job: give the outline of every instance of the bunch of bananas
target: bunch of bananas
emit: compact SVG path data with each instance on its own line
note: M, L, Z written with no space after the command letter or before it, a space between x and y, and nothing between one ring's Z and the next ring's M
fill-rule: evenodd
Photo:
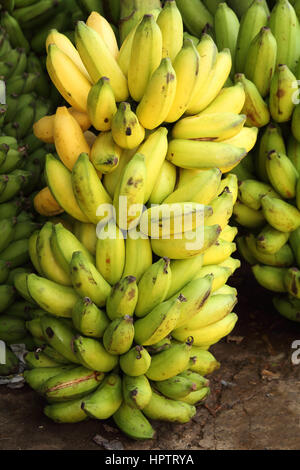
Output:
M184 34L182 17L174 0L166 0L164 7L143 12L120 45L110 24L99 12L93 11L85 22L79 21L75 30L75 47L66 35L52 28L46 40L48 74L67 104L35 122L33 129L35 137L56 148L45 159L45 187L34 196L34 209L49 220L29 238L29 254L36 273L22 272L15 280L14 287L29 305L26 327L38 350L25 356L29 369L24 375L28 384L49 402L43 411L56 422L77 422L89 418L105 419L112 417L122 431L134 439L153 438L154 431L147 418L187 423L196 412L195 405L202 402L209 392L209 383L205 377L220 365L208 349L232 331L237 320L233 309L237 301L237 291L226 283L241 263L231 256L237 248L234 242L237 231L229 222L238 193L237 176L230 173L256 144L257 126L245 127L246 115L241 113L247 96L241 83L227 85L232 65L230 49L219 50L211 36L204 34L199 41Z

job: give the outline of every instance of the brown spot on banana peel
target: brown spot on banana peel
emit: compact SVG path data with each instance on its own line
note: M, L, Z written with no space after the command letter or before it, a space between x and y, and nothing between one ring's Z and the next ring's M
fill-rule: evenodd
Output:
M135 349L137 352L137 354L136 359L138 360L142 358L142 356L141 351L144 350L143 346L136 346Z
M133 289L131 289L128 293L127 297L129 301L130 300L133 299L135 297L136 291Z
M46 331L45 331L47 336L50 338L53 338L54 336L54 332L51 327L47 327Z

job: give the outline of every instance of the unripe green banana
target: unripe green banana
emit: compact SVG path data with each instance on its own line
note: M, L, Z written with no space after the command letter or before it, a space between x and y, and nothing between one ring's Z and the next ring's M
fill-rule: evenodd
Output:
M112 321L105 331L103 337L103 344L107 352L113 355L118 355L125 354L131 347L134 337L134 333L133 318L128 315L123 316L125 317L117 318Z
M271 12L269 24L273 34L277 42L278 49L277 54L276 65L281 64L286 64L292 71L295 69L299 54L298 41L299 23L294 8L288 0L278 0Z
M24 358L25 362L29 368L50 367L58 367L60 364L56 362L50 358L45 354L44 354L42 350L37 350L33 352L29 352L24 355Z
M300 134L299 129L300 121L299 123L300 113L300 106L298 103L293 112L291 126L292 133L294 138L299 142L300 142ZM1 166L0 169L1 171Z
M109 320L105 312L97 307L88 297L84 297L79 299L74 306L72 313L72 319L74 326L79 332L88 337L99 338L103 336L105 330L109 324Z
M268 183L269 181L266 168L266 162L268 153L272 150L275 150L279 153L287 154L285 144L280 127L277 124L269 123L262 135L259 143L259 147L256 154L255 165L255 169L257 174L262 181Z
M65 402L49 404L45 406L43 411L46 416L52 420L57 423L76 423L84 421L88 419L87 415L81 407L83 399L79 397L79 399L72 400Z
M297 95L298 86L296 78L287 65L280 63L276 68L271 82L270 89L269 106L271 115L273 120L279 123L290 121L296 104L295 98Z
M42 387L45 382L51 378L56 376L66 371L74 369L76 365L64 365L66 366L60 365L62 366L57 367L35 368L31 370L24 370L24 378L26 382L31 388L40 394Z
M119 282L114 285L109 296L107 297L106 304L106 312L111 321L117 318L121 318L127 316L133 316L138 298L138 288L136 282L135 276L127 276L122 278Z
M149 381L145 375L135 376L135 377L124 375L122 379L122 385L123 397L124 401L128 406L142 410L146 406L147 406L151 398L152 394L152 389L150 385Z
M30 49L30 45L23 32L17 19L13 16L6 10L2 15L1 22L7 32L10 42L13 47L21 47L25 49L26 53L29 53Z
M238 72L235 76L235 83L240 82L243 84L246 97L244 106L242 112L247 116L246 125L252 127L262 127L268 124L270 120L270 113L267 105L264 101L257 88L255 84L246 78L244 74Z
M10 271L9 263L2 260L0 260L0 284L2 284L6 282L10 285L11 284L8 280Z
M202 1L198 0L192 0L188 2L181 0L177 0L176 3L178 8L180 12L184 23L189 32L195 36L200 37L204 28L208 23L211 27L213 24L213 17L207 8L203 5Z
M143 409L143 413L149 418L164 421L176 422L181 423L186 423L190 421L192 417L196 414L196 408L193 406L178 400L172 400L164 397L160 395L153 390L152 393L151 399L148 405Z
M150 423L140 410L129 407L124 401L113 416L113 419L116 424L123 433L132 439L140 440L151 439L153 438L155 433Z
M216 43L218 50L222 50L227 47L230 50L232 58L234 59L236 51L237 42L240 26L239 20L235 12L224 2L219 3L214 16L214 27L216 39ZM234 60L232 65L231 75L234 76Z
M271 291L276 292L287 292L287 288L285 284L286 275L289 269L285 268L281 268L262 265L254 265L251 269L258 283L265 288Z
M109 78L105 77L101 77L97 83L93 85L88 95L87 104L87 111L92 124L94 128L100 131L109 131L111 128L112 120L114 115L117 111L117 107L113 91L111 87Z
M0 221L0 228L2 236L1 235L0 246L0 252L1 252L6 249L13 240L14 238L14 232L16 224L16 219L14 218L6 219L6 218Z
M4 284L0 286L0 313L1 313L5 312L7 308L11 306L14 302L16 298L16 293L17 295L16 289L12 286Z
M202 376L205 376L210 374L216 370L220 368L220 364L210 352L200 348L196 346L192 346L190 353L190 359L188 367L192 372L196 372Z
M292 268L288 269L285 275L284 280L284 284L288 293L292 296L298 298L296 299L300 299L300 273L299 269L295 267L290 267Z
M298 172L291 161L286 155L278 153L275 151L271 151L268 155L266 162L266 168L269 179L272 185L277 192L285 199L294 199L296 195L296 187L299 176Z
M46 338L43 332L41 325L41 318L34 318L29 321L26 321L26 327L27 329L33 337L38 339L44 342L45 343L46 342Z
M239 252L246 261L248 263L252 266L256 264L258 262L257 260L251 252L248 247L247 244L245 237L241 236L239 237L237 237L236 241Z
M96 390L89 396L85 399L82 400L82 408L87 415L93 418L100 419L107 419L113 415L117 411L121 405L123 397L122 396L122 380L116 373L112 373L107 376Z
M137 344L146 345L150 345L155 344L160 341L170 333L175 327L180 316L180 311L185 298L180 295L179 297L173 298L160 304L156 307L144 317L134 322L134 339Z
M146 375L150 380L159 381L165 380L175 376L184 371L188 367L191 351L192 342L192 338L189 338L186 343L173 344L170 348L164 351L159 353L152 357L151 363Z
M70 366L70 361L60 354L60 353L50 346L46 344L41 345L41 349L46 356L53 360L60 365L64 365L69 364Z
M258 250L264 252L268 253L273 254L280 250L287 242L289 238L290 234L289 232L282 232L275 229L267 224L256 237L256 245Z
M70 266L71 278L74 289L81 297L88 297L99 307L103 307L111 291L111 287L105 280L97 270L95 266L89 260L83 252L79 251L75 251L72 256Z
M246 239L247 246L251 253L256 259L259 263L269 265L267 266L282 267L288 267L293 264L294 258L290 245L286 244L277 252L273 254L264 253L258 250L256 246L256 242L254 234L249 234Z
M76 333L68 326L59 319L54 318L47 316L45 316L40 319L43 333L49 345L64 357L70 361L76 364L80 364L73 350L73 339Z
M264 7L262 0L254 0L249 8L246 10L241 19L238 37L237 41L235 59L235 68L236 72L240 73L244 73L246 61L247 61L249 47L254 37L258 34L262 27L266 26L268 18L267 13Z
M170 348L172 343L171 342L171 335L168 335L167 337L155 344L148 346L147 347L147 351L152 355L153 355L166 350Z
M258 211L261 207L261 199L264 195L268 195L271 197L275 197L279 198L280 197L269 184L266 184L256 180L252 179L248 179L238 183L238 196L240 201L244 204L251 209Z
M249 47L244 72L247 78L255 84L260 94L264 98L268 95L270 88L270 84L275 70L277 53L277 43L275 38L272 33L270 28L264 26L253 39Z
M164 301L170 285L171 277L170 260L167 258L162 258L145 271L138 285L138 297L134 313L139 317L145 316L148 313L159 304ZM149 292L149 285L151 285L151 289Z
M279 313L284 317L292 321L299 322L300 320L299 312L300 304L299 299L295 298L291 296L288 297L284 296L275 296L272 300L274 306Z
M187 396L181 399L182 401L191 405L195 405L196 406L202 402L208 396L210 392L210 388L208 387L203 387L202 389L195 391L190 392Z
M209 386L209 380L204 377L200 374L191 370L187 369L177 376L180 378L185 378L192 381L196 386L197 387L196 390L199 390L205 387Z
M124 373L130 376L136 377L142 375L146 373L150 366L151 361L151 357L147 350L141 346L135 346L123 355L120 356L120 367Z
M109 372L116 366L118 362L118 358L108 353L103 346L97 339L80 336L76 336L73 341L73 346L75 354L79 362L85 367L91 370L102 372Z
M233 220L242 226L247 228L254 229L258 229L265 225L265 219L264 215L262 211L256 210L250 208L244 204L237 200L235 205L233 209Z
M155 382L155 388L166 397L175 400L180 400L191 392L196 390L197 386L190 378L184 377L180 374L166 380Z
M50 403L77 399L89 394L98 387L100 383L104 378L104 373L92 371L83 367L75 367L77 368L62 372L43 383L41 387L41 394L45 396Z
M300 225L300 213L297 208L288 203L277 198L272 198L268 196L264 196L261 201L262 201L262 207L263 213L267 221L271 226L280 231L285 232L291 232L297 229Z
M17 374L19 369L19 360L15 354L11 350L11 349L6 346L5 347L5 362L4 364L0 363L0 376L5 376Z

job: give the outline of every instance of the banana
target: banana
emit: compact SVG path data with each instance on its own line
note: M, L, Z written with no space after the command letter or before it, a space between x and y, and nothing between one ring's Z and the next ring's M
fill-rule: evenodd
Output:
M238 249L244 259L251 265L255 265L257 262L256 258L253 255L250 251L248 247L246 242L245 237L239 236L241 237L237 237L237 241L236 239Z
M90 27L86 25L83 21L79 21L75 29L75 39L76 47L85 66L94 83L104 76L109 78L117 102L124 101L128 98L128 88L126 79L117 62L99 34Z
M180 13L174 0L169 0L165 2L164 7L161 11L156 20L159 27L162 33L162 57L170 57L172 61L175 59L181 48L183 43L183 24L182 17Z
M260 94L255 84L246 78L243 73L237 73L234 78L236 83L239 82L243 84L246 97L244 106L242 112L247 116L246 125L252 127L256 127L260 128L268 124L270 120L270 113L267 105Z
M256 210L252 209L246 205L237 200L233 208L233 220L242 226L247 228L254 229L258 229L265 225L266 220L264 215L261 210Z
M244 106L246 95L242 83L238 82L233 85L227 88L223 87L216 97L210 104L210 105L201 112L199 116L211 114L232 113L236 114L240 114Z
M256 244L255 238L253 234L249 234L245 239L247 248L248 248L251 254L256 260L256 264L258 262L269 266L278 267L288 267L292 265L294 260L294 256L292 250L288 244L284 245L279 251L274 254L270 254L262 252L257 249Z
M126 316L133 316L133 315L138 298L138 288L136 282L135 276L127 276L121 278L113 287L106 301L106 311L108 316L112 321L118 318L122 318Z
M217 322L223 319L226 315L230 313L237 302L237 297L233 294L215 294L209 298L205 304L198 313L194 316L189 318L177 328L171 333L174 338L179 335L183 335L192 331L204 328Z
M37 251L37 240L39 233L38 229L29 237L28 244L28 251L31 262L38 273L43 277L43 273L39 262Z
M224 144L221 142L205 142L182 139L175 139L170 141L166 159L178 167L189 169L201 169L218 168L223 172L228 172L241 161L246 154L246 149L242 148L239 148L229 144Z
M275 229L267 224L256 237L256 245L258 250L261 251L272 254L274 254L282 248L287 242L289 238L290 234L289 232L282 232Z
M5 376L14 375L18 373L19 369L19 360L15 354L11 351L11 349L6 346L5 347L5 363L0 365L0 376Z
M72 186L72 181L71 172L58 160L51 154L47 154L45 164L45 178L48 186L54 198L61 207L70 215L75 219L86 223L90 221L80 208L75 198Z
M226 48L217 54L216 61L214 65L209 74L208 79L207 85L205 88L205 93L203 89L201 96L196 98L192 98L192 104L188 108L188 113L191 113L191 110L195 111L195 113L199 113L209 106L215 99L218 95L225 84L229 76L231 70L232 64L230 49Z
M218 342L224 337L228 335L233 329L236 323L238 318L236 314L232 312L228 314L223 318L214 323L198 329L193 330L177 331L172 333L174 338L179 341L185 341L192 333L194 341L194 345L203 348L207 348L214 344Z
M227 224L223 229L220 235L220 239L225 240L223 241L233 242L235 238L238 233L238 229L237 227L233 227Z
M150 423L144 415L142 411L128 406L124 401L113 416L113 420L123 433L132 439L140 440L151 439L154 437L155 432L152 427Z
M175 122L184 114L187 109L196 87L198 79L200 59L199 53L193 43L190 39L184 39L182 47L173 61L173 65L177 80L176 91L173 103L169 112L165 119L166 122ZM190 74L185 73L188 69Z
M224 50L222 49L227 48L230 50L232 58L234 58L236 52L237 42L240 26L239 20L235 12L225 3L219 3L218 1L218 6L215 12L214 19L214 29L216 40L216 44L219 50ZM231 74L232 76L234 73L234 62L233 64Z
M188 404L197 406L198 405L208 396L210 392L210 388L208 387L203 387L202 389L195 391L190 392L187 396L181 399L184 403L188 403Z
M74 251L70 263L70 274L72 283L75 290L81 297L88 297L99 307L103 307L111 291L111 287L105 280L97 270L93 263L89 260L83 252L79 251Z
M237 289L234 288L226 284L225 285L213 293L213 296L220 295L234 295L236 298L237 294Z
M10 271L9 267L9 263L6 262L2 260L0 260L0 283L3 284L7 281L9 285L10 284L9 279L9 275Z
M142 213L143 207L143 203L145 196L146 174L146 167L144 155L137 153L134 156L126 166L123 173L118 186L115 191L113 203L116 215L116 221L120 229L125 230L129 230L135 228L139 223Z
M76 423L84 421L88 419L87 414L83 411L81 407L83 399L81 398L72 400L66 402L56 403L49 404L45 406L43 411L45 415L53 421L57 423Z
M87 98L91 87L91 83L82 73L70 58L54 44L50 44L48 47L48 51L46 65L48 73L53 83L59 92L68 103L79 111L83 112L87 112Z
M197 273L194 278L195 280L198 279L203 278L208 275L211 274L213 277L211 285L211 293L214 293L224 285L232 274L232 270L228 267L224 267L219 265L206 265L208 266L201 267L199 271Z
M72 311L72 321L76 329L86 337L99 338L103 337L104 332L110 323L105 312L97 307L87 296L78 300L75 304Z
M272 32L277 42L278 48L276 61L276 65L280 64L284 64L292 70L295 68L299 53L297 43L297 39L299 24L294 8L287 0L279 0L274 7L271 12L269 23Z
M189 370L193 372L199 373L202 377L210 374L216 370L220 368L220 364L210 352L199 347L193 345L191 349L190 354Z
M165 127L159 127L147 137L143 143L138 147L137 152L145 156L146 173L147 177L146 180L145 185L144 204L148 201L159 176L161 170L167 153L168 147L168 141L167 137L168 131Z
M5 29L9 37L9 41L13 47L22 47L27 55L30 51L30 45L24 34L20 25L18 21L13 15L9 14L13 12L10 12L4 5L6 11L2 11L1 21L2 25Z
M162 165L161 169L153 188L149 200L149 204L160 204L174 192L176 181L177 176L176 171L176 167L171 163L165 160Z
M71 365L63 365L56 367L36 368L29 370L24 370L24 378L26 382L32 389L41 394L41 389L44 383L51 378L56 376L64 372L75 368L75 364Z
M251 5L244 13L241 19L239 32L237 40L235 59L235 68L236 72L240 73L244 73L245 67L248 57L248 53L250 45L252 41L259 32L261 28L267 25L268 15L265 8L262 0L254 0Z
M140 234L136 239L132 237L130 233L129 233L125 243L125 263L124 270L122 276L123 277L130 275L135 277L137 284L141 278L143 274L152 264L152 252L150 240L149 238ZM139 254L142 253L142 256Z
M164 397L156 392L155 390L152 390L152 394L151 399L148 405L143 409L143 413L150 419L157 419L161 421L168 421L172 422L185 423L189 422L196 412L196 408L194 406L179 400L174 400Z
M279 153L287 154L285 143L279 126L272 123L270 123L266 128L263 133L260 140L255 163L255 168L258 175L261 180L265 182L269 182L269 180L266 169L266 162L268 153L272 150L275 150Z
M144 317L134 322L134 341L138 344L145 346L156 344L168 335L175 327L180 317L181 304L185 301L184 296L180 295L178 297L169 299L156 307L152 310Z
M175 96L177 83L176 74L169 57L162 59L159 66L152 75L148 83L144 94L140 102L137 107L136 112L137 117L140 123L144 128L152 130L161 125L165 121L173 103Z
M120 356L120 367L124 373L128 376L136 377L142 375L146 373L150 366L151 361L151 357L147 350L142 346L133 346L126 354Z
M286 275L289 269L285 268L282 268L269 266L259 265L258 264L251 267L253 273L258 283L266 289L275 292L279 292L283 293L288 291L285 284Z
M238 190L238 196L240 201L248 207L254 210L258 211L261 207L261 198L266 195L279 198L280 197L269 184L263 183L259 181L252 179L248 179L239 183Z
M95 371L102 372L108 372L112 370L116 366L118 362L118 358L108 353L101 343L97 339L93 338L89 338L82 336L76 336L73 341L73 346L74 352L78 360L82 365L88 369Z
M171 335L168 335L167 337L155 344L147 347L147 351L153 355L163 351L170 348L171 344Z
M16 298L16 294L17 294L15 287L10 285L3 284L0 286L0 290L1 304L0 311L1 313L5 312L7 308L11 306L14 302Z
M45 344L46 339L44 334L43 333L40 320L42 319L39 317L35 318L31 319L33 320L27 321L26 322L26 327L29 332L33 337L38 339L44 342Z
M285 232L291 232L297 229L300 225L300 213L297 208L288 203L277 198L272 198L266 195L261 199L263 213L268 223L274 228L280 231Z
M299 177L296 184L296 205L298 209L300 206L300 188Z
M24 319L16 317L12 315L1 314L0 330L0 340L4 341L7 345L19 343L26 335L27 331ZM8 307L13 303L14 299L11 295L12 291L14 293L13 287L11 286L2 285L0 288L0 294L4 300L3 305L1 302L1 313Z
M299 286L300 288L299 281L299 269L295 267L293 267L285 271L286 272L284 278L284 285L288 293L292 296L298 299L300 298L300 293Z
M96 224L104 219L108 217L108 221L111 217L111 199L109 195L106 191L101 182L92 163L90 162L88 154L82 152L79 156L73 168L71 177L74 194L81 211L87 216L90 222Z
M199 254L190 258L181 260L170 260L171 278L171 282L165 298L166 300L168 299L178 292L195 277L197 273L202 267L203 255Z
M212 245L204 252L203 257L203 266L211 265L215 264L219 264L226 260L232 253L236 251L236 244L232 242L226 242L225 240L219 239L216 243Z
M294 137L297 141L300 141L299 128L299 112L300 108L299 103L295 108L293 112L291 126L292 133Z
M203 3L199 0L191 0L190 2L186 2L183 0L177 0L176 3L179 10L181 14L184 24L190 33L198 37L200 36L203 30L207 24L213 26L213 17L210 12Z
M23 240L14 241L0 254L0 258L4 261L9 262L11 270L25 264L29 261L29 239L21 239Z
M78 297L74 289L40 277L34 274L29 274L27 278L27 286L30 295L41 308L54 315L68 318L72 318L72 310L78 299ZM59 302L60 297L63 297L63 301Z
M97 389L91 395L86 398L82 399L82 408L86 414L90 417L98 419L107 419L113 415L118 410L122 403L122 379L116 374L112 373L105 378Z
M142 410L146 406L147 406L151 398L152 393L152 389L148 380L146 376L144 375L133 377L127 375L123 375L122 384L123 398L125 403L130 407Z
M189 170L185 170L181 171L180 176L179 183L176 190L167 197L163 202L165 204L184 202L193 202L201 204L209 204L217 196L217 192L221 181L221 171L217 168L212 168L200 172L199 174L191 175L189 174Z
M0 252L3 252L10 244L14 239L14 233L16 225L17 222L15 218L6 218L0 221L1 240L0 241Z
M151 363L146 375L150 380L159 381L165 380L175 376L184 371L188 366L189 361L192 342L191 337L185 342L187 343L174 344L168 349L164 351L159 353L152 357Z
M297 183L299 176L298 172L291 161L286 155L278 153L275 151L269 151L266 162L266 168L269 180L274 188L278 193L281 196L285 199L293 199L296 195L296 189Z
M130 32L136 25L143 16L144 14L148 13L148 10L158 9L160 12L161 8L161 4L159 0L150 0L146 2L148 3L140 2L135 5L130 3L126 4L120 4L120 42L122 43Z
M270 86L269 108L273 120L279 123L286 122L290 120L294 111L296 102L294 97L297 92L298 87L296 78L287 65L280 63L276 68Z
M205 220L205 225L211 225L218 224L221 228L223 230L227 224L232 214L233 208L233 198L231 193L228 188L225 188L222 194L210 202L210 206L212 207L213 211L212 215L209 215Z
M192 380L179 374L179 375L170 378L166 380L156 382L155 387L158 391L166 397L175 400L182 400L186 396L192 391L196 390L197 386Z
M170 260L167 258L161 258L145 271L138 284L138 297L134 313L139 317L143 317L154 308L162 302L164 301L170 285L172 276L170 266ZM152 288L149 294L149 284Z
M97 237L96 228L94 224L86 224L76 221L75 222L73 228L73 232L74 234L82 244L90 253L94 257L96 253L96 249Z
M28 290L27 283L27 279L29 274L26 272L17 272L14 276L14 280L13 284L15 288L22 297L29 302L35 303L34 302L34 301L30 294Z
M96 267L105 280L111 285L115 285L121 279L125 263L125 242L122 231L116 225L114 221L109 221L107 225L103 227L97 236L96 249Z
M290 233L289 239L289 243L292 249L294 255L295 257L296 263L299 267L300 258L299 245L299 236L300 232L299 228L294 231Z
M132 41L131 52L128 71L128 86L131 97L137 102L141 101L146 89L151 76L160 64L162 57L162 34L159 26L156 22L152 14L145 14L137 27Z
M271 28L264 26L253 39L250 44L247 55L244 71L246 77L255 84L261 96L265 98L268 94L270 90L270 84L276 67L277 47L277 43L275 38L272 33Z
M113 355L121 355L126 353L131 347L133 342L135 331L133 324L133 318L129 315L125 315L124 317L118 318L112 321L108 327L105 331L103 337L103 344L107 352Z
M36 194L33 202L35 210L41 215L48 217L51 217L55 215L58 215L64 212L64 209L59 206L59 205L52 195L48 187L45 187Z
M58 107L55 114L53 135L56 151L63 164L70 170L72 170L78 158L81 153L90 153L90 148L85 138L80 126L76 120L68 111L67 107Z
M110 24L104 16L97 11L92 11L86 21L86 25L91 28L95 30L100 36L103 40L110 51L114 58L117 58L119 51L117 40L113 29Z
M283 296L275 296L272 300L273 304L276 309L281 315L289 320L297 322L299 322L299 300L290 296L289 297Z
M202 114L181 119L174 125L172 132L172 137L175 139L188 139L200 141L206 141L217 142L232 138L241 132L246 120L246 116L225 112L227 113L213 114Z
M122 157L119 161L119 163L117 167L110 173L108 173L104 174L103 180L103 184L105 188L109 195L113 198L115 190L119 182L121 176L124 169L127 164L135 154L137 149L132 149L134 150L123 150L122 153Z
M29 73L25 72L21 75L12 76L6 84L6 93L9 95L13 93L19 94L30 93L34 91L38 81L40 75L36 73Z
M88 95L87 104L87 112L91 122L94 128L100 131L105 132L111 130L112 121L113 117L117 111L117 107L113 91L110 82L109 78L105 77L101 77L92 87Z
M113 138L112 132L108 131L99 134L96 138L91 149L90 156L90 160L97 171L101 172L105 174L112 172L118 167L122 151L120 147L115 142Z
M40 322L42 329L43 334L49 346L51 346L55 351L61 355L66 359L71 362L75 364L80 364L80 362L77 358L73 350L73 340L76 333L73 329L71 324L63 322L61 318L56 318L53 316L45 315L41 317Z
M125 102L120 103L117 111L114 115L112 119L111 130L112 136L117 145L122 148L127 149L133 149L137 147L141 144L144 139L145 135L145 130L139 121L135 113L131 109L130 103Z
M198 373L187 369L180 374L179 373L178 378L183 378L193 382L196 386L196 390L200 390L204 387L210 386L209 385L209 380L204 377Z
M232 138L223 140L223 143L246 149L247 153L251 151L255 145L257 140L258 132L259 129L257 127L253 127L249 128L248 127L244 127L240 132L233 137ZM246 159L247 161L247 156Z
M24 355L24 358L25 362L29 368L44 367L55 367L59 366L59 363L57 363L46 355L39 349L33 352L29 352Z

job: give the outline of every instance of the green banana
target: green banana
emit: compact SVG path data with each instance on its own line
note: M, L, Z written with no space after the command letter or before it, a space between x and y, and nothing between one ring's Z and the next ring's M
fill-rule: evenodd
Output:
M151 399L148 405L143 409L143 413L150 419L154 419L162 421L166 421L182 423L186 423L190 421L192 417L196 414L196 408L193 406L178 400L172 400L162 396L156 393L153 389Z
M220 368L220 364L210 352L200 348L196 346L192 346L190 353L190 359L188 368L192 371L196 372L202 376L208 375L212 373L216 370Z
M88 417L84 411L81 407L83 398L72 400L65 402L49 404L45 406L43 411L46 416L55 422L60 423L76 423L84 421L88 419Z
M57 319L53 317L45 316L41 318L41 324L42 330L48 344L55 350L68 360L76 364L80 364L73 350L72 343L73 345L73 339L76 333L72 329L71 327L61 321L61 319Z
M165 380L175 376L187 369L189 363L192 344L192 338L189 338L186 343L173 344L170 348L155 355L152 358L150 366L146 373L146 375L150 380L159 381Z
M267 253L274 254L282 248L287 242L289 238L290 234L289 232L282 232L275 229L267 224L256 237L256 245L258 250Z
M237 200L235 205L233 208L233 220L242 226L251 229L258 229L265 225L265 219L264 215L260 209L260 211L249 208L249 207Z
M126 354L120 356L120 367L125 374L135 377L146 373L150 366L151 361L151 357L147 350L141 346L133 346Z
M87 415L93 418L100 419L107 419L116 413L122 403L123 398L122 395L122 380L116 373L112 373L105 378L100 385L87 399L83 399L82 404L82 408Z
M147 406L151 398L152 394L152 389L148 379L145 375L135 376L135 377L124 375L122 379L122 384L123 398L125 403L132 408L136 408L141 410Z
M5 346L5 362L4 364L0 363L0 376L5 376L17 374L19 369L19 360L17 357L9 347Z
M85 336L95 338L101 338L109 324L109 320L105 312L97 307L88 297L84 297L79 299L74 306L72 312L72 320L75 328L81 333Z
M269 184L263 183L259 181L252 179L248 179L238 183L238 194L239 200L249 208L257 211L261 209L261 198L266 195L279 198L280 197Z
M286 268L282 268L260 265L254 265L251 269L258 283L265 288L271 291L276 292L287 292L287 289L285 285L285 279L288 269Z
M300 322L300 318L299 311L300 306L299 299L295 298L291 296L287 298L286 296L275 296L272 300L273 304L276 309L281 315L289 320L297 322Z
M27 55L30 51L30 45L23 32L17 19L13 14L13 16L6 10L1 17L1 22L7 32L10 42L13 47L23 47Z
M112 321L105 331L103 337L103 344L107 352L113 355L118 355L125 354L131 347L134 337L134 333L133 318L128 315L123 316L125 317L117 318Z
M219 3L214 16L214 28L216 40L216 44L219 50L223 50L224 48L228 48L230 50L232 58L234 58L236 54L237 41L239 32L240 26L239 20L235 12L224 2ZM234 74L234 60L231 71L231 76L235 75Z
M280 63L276 68L271 82L270 89L269 106L272 119L276 122L281 123L289 121L291 118L296 104L295 97L297 96L298 88L297 79L287 65Z
M80 336L76 336L73 341L73 346L75 354L78 359L83 366L87 368L95 371L104 372L109 372L117 365L118 361L117 357L108 353L103 346L97 339Z
M35 368L30 370L24 370L24 378L26 382L31 388L40 394L42 387L45 382L51 378L56 376L66 371L74 369L75 365L62 365L58 367Z
M16 224L16 219L14 218L7 218L0 220L0 230L1 234L0 247L0 252L3 252L10 244L13 241L14 237L14 232Z
M300 248L299 242L300 230L299 228L297 229L291 233L290 232L289 243L290 245L294 254L297 265L298 266L300 266L300 253L299 246Z
M213 26L214 20L212 15L203 3L199 0L191 0L187 2L183 0L176 0L177 6L181 14L184 24L189 32L197 37L200 37L203 30L207 25Z
M203 387L202 389L195 391L190 392L187 396L181 399L182 401L191 405L195 405L196 406L200 404L209 394L210 392L210 388L208 387Z
M202 268L203 259L203 255L202 254L191 257L190 259L176 260L171 260L170 265L172 275L171 278L171 282L168 291L166 295L166 300L173 296L175 294L196 276L197 272Z
M270 122L264 131L260 139L259 146L257 150L255 161L255 169L257 174L262 181L268 183L269 181L266 168L266 162L268 153L272 150L275 150L279 153L287 154L285 144L280 127Z
M37 350L33 352L29 352L24 355L24 358L25 362L29 368L50 367L58 367L60 364L56 362L50 358L40 350Z
M276 151L272 151L268 153L266 164L266 168L269 179L273 187L278 193L281 196L285 199L294 199L296 195L296 189L297 183L299 176L298 172L291 161L286 155L278 153Z
M300 225L300 213L297 208L288 203L277 198L272 198L266 195L262 199L262 210L265 217L268 223L274 228L280 231L285 232L291 232L297 229Z
M124 401L115 413L114 412L113 419L115 423L123 433L132 439L138 440L153 439L155 432L150 423L144 415L142 411L134 408L129 407Z
M294 267L288 269L285 275L284 280L284 284L288 293L292 296L298 299L300 299L300 272L298 268Z
M257 127L259 128L265 126L269 123L270 119L270 112L266 103L263 99L258 90L255 84L251 81L247 79L243 73L236 73L235 77L235 83L239 82L243 84L246 97L244 106L241 112L247 116L246 125L250 127ZM272 81L274 81L274 76Z
M171 344L171 335L168 335L167 337L155 344L151 345L147 347L147 351L153 355L163 351L170 348Z
M280 267L288 267L292 265L294 260L294 256L290 247L287 243L277 252L273 254L265 253L257 249L256 244L255 236L253 234L249 234L245 239L248 248L250 252L257 261L258 262L269 266Z
M8 344L12 344L17 343L24 337L25 337L27 332L25 322L22 318L15 317L12 315L1 315L0 328L0 339ZM0 286L0 296L1 292L5 286ZM1 307L2 309L2 302Z
M191 392L196 390L197 386L193 381L193 380L183 376L180 374L166 380L155 382L155 388L166 397L175 400L180 400Z
M122 278L119 282L114 285L111 291L106 300L106 312L111 321L117 318L121 318L127 315L132 316L135 310L135 308L138 298L138 288L136 282L135 276L127 276Z

